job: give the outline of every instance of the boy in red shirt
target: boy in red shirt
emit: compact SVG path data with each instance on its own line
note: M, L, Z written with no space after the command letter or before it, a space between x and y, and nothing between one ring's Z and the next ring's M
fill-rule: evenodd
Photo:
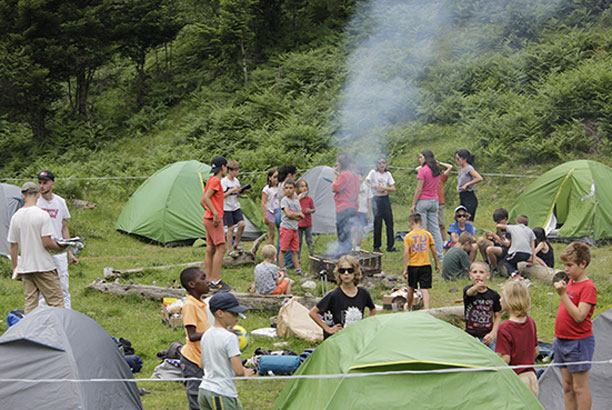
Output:
M298 197L304 218L298 222L299 252L301 257L302 244L304 235L308 248L309 253L312 257L314 250L314 246L312 236L312 214L315 213L315 205L312 197L308 195L309 187L307 181L301 180L297 182L298 193Z
M217 156L212 159L211 171L214 175L208 179L201 201L201 205L206 211L203 217L203 221L206 231L207 244L205 258L205 270L211 283L209 288L213 290L229 291L233 288L222 281L220 277L221 266L225 250L225 236L222 222L223 218L223 211L224 193L221 183L221 179L227 174L227 160L222 156Z
M569 284L563 280L553 283L560 297L561 303L557 313L555 324L555 339L553 345L555 363L564 363L586 361L592 361L595 344L595 340L592 329L591 317L597 302L597 293L594 283L586 275L585 270L590 261L590 249L585 243L573 242L563 252L560 257L564 263L565 271L569 278ZM589 382L589 372L591 364L568 365L560 368L562 376L565 406L566 410L591 409L591 396Z

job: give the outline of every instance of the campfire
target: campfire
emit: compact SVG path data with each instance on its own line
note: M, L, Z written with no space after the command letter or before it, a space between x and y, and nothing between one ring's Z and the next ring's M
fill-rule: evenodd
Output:
M361 250L362 251L353 251L346 253L316 255L310 256L310 271L314 274L318 274L322 271L327 272L328 278L333 281L333 273L337 262L340 257L346 254L349 254L355 257L359 260L360 265L363 276L370 276L381 272L381 266L382 254L365 251Z

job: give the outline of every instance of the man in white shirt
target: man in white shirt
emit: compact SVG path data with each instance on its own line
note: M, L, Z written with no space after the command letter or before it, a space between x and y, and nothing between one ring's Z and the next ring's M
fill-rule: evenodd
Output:
M52 240L63 239L69 239L70 237L67 221L71 216L63 198L53 193L55 175L50 171L43 171L38 174L38 187L40 191L40 196L35 205L48 213L51 218L53 229ZM69 289L68 258L72 264L77 264L78 260L69 249L70 251L52 255L59 277L63 295L64 302L64 306L69 309L71 308L71 300Z
M32 182L26 182L21 188L21 195L25 202L24 206L15 213L11 219L8 236L13 270L13 279L21 279L24 285L25 309L26 315L38 306L39 294L42 293L50 306L59 307L64 307L61 287L53 259L48 250L61 251L65 248L60 246L50 237L54 234L49 214L35 206L39 194L38 186ZM17 258L20 252L21 257Z

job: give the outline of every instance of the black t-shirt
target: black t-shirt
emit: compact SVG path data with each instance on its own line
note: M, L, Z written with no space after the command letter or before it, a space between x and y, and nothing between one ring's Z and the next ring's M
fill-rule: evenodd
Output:
M543 260L548 267L553 268L554 268L554 252L552 246L548 243L549 249L549 250L546 254L542 251L538 252L536 256Z
M369 292L365 289L358 287L358 293L353 297L349 297L342 291L340 287L337 288L327 293L316 306L319 310L322 316L323 322L332 327L337 324L341 324L346 327L362 319L365 307L367 307L371 310L376 309ZM324 331L324 338L331 336Z
M463 291L464 308L465 328L466 332L476 337L482 338L492 330L494 319L494 312L501 312L500 296L497 292L489 288L484 292L471 296L467 295L467 290L473 286L468 284Z

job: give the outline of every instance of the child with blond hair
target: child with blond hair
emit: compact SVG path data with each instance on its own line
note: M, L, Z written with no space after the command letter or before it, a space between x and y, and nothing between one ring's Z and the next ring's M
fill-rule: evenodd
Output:
M283 271L279 271L278 267L275 263L277 253L276 249L273 245L267 244L262 249L262 254L263 261L257 265L254 270L255 286L257 293L262 294L291 294L291 286L289 280Z
M533 365L539 352L536 325L533 319L528 316L530 309L530 296L527 286L521 281L508 280L501 289L501 308L508 313L509 319L501 323L498 330L495 350L508 365ZM513 370L533 393L537 398L539 389L534 367L514 369Z

